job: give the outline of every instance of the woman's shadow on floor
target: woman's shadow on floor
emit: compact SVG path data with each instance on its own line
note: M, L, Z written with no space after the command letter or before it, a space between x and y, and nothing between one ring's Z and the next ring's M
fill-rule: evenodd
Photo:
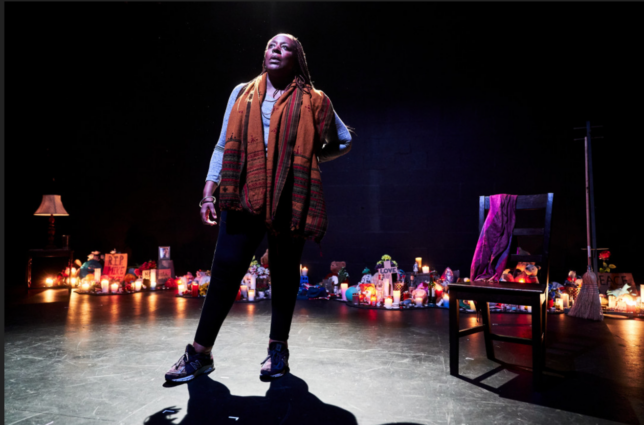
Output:
M288 373L284 377L272 382L265 396L251 396L245 397L232 395L226 386L205 376L196 379L188 383L189 397L186 416L177 424L175 419L170 417L181 409L175 407L169 407L150 416L144 421L144 425L190 425L229 424L233 425L252 424L312 424L357 425L357 420L353 414L336 406L326 404L308 391L308 385L300 378Z

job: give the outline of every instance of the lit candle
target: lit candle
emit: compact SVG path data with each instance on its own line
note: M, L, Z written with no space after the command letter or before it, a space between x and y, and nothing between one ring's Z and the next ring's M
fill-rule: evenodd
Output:
M101 281L101 268L97 268L95 269L94 270L94 280L98 282L99 281Z
M428 274L429 272L429 266L422 266L422 270L423 274Z
M555 301L555 305L557 310L563 310L563 299L561 298L557 298Z
M156 281L151 281L150 284L150 288L151 290L155 290L156 288Z
M439 299L441 298L443 293L443 289L441 285L439 284L435 284L435 295L437 299Z
M308 270L308 268L307 267L303 267L301 271L302 272L302 276L307 276Z
M422 257L416 257L415 260L417 266L419 270L422 268Z
M248 292L248 300L250 301L254 301L255 299L255 290L253 289L249 289Z
M101 291L105 293L108 293L109 291L109 280L105 279L104 278L101 282Z
M563 303L563 308L569 308L569 294L567 293L563 293L561 299L562 297Z
M243 299L247 299L248 295L248 289L247 285L240 285L241 293Z
M445 307L449 307L449 298L448 294L444 293L442 298L443 302L442 306L443 305ZM457 308L458 310L458 305Z
M142 282L140 279L137 279L134 283L134 285L135 291L139 291L141 290Z
M393 308L392 307L393 302L391 298L386 298L385 301L385 308L389 309Z
M77 279L74 277L72 277L71 280L71 284L72 286L76 286L77 282Z
M633 300L625 302L627 303L627 312L635 312L635 305L636 305L635 301L631 301Z
M193 283L192 285L191 292L192 297L198 297L199 295L199 286L197 283Z
M471 311L472 310L476 310L476 308L474 302L475 301L470 301L468 303Z
M47 286L52 286L53 284L53 279L51 278L46 278L46 282L45 280Z
M346 292L348 288L348 283L343 283L339 286L341 286L341 289L342 301L346 301Z
M616 301L617 301L615 296L611 295L610 294L608 298L609 302L609 307L610 309L614 309L616 306Z
M423 299L422 297L419 297L415 298L415 304L417 307L421 307L423 304Z
M400 290L394 290L393 293L393 303L394 305L398 305L400 302Z
M150 269L150 278L151 286L154 287L156 286L157 276L157 270L155 269Z
M183 283L179 283L181 284L178 284L178 295L183 295L185 290L185 287Z
M111 284L111 292L113 293L117 293L118 291L119 285L118 283L115 283Z
M377 297L374 295L372 295L371 298L371 306L376 306L377 302Z
M85 282L81 284L82 291L86 292L89 291L90 286L88 282Z
M251 274L250 287L249 289L254 290L256 289L256 278L253 274L252 276Z

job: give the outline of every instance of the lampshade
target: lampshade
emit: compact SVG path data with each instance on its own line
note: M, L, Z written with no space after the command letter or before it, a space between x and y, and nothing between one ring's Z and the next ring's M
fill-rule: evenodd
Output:
M41 204L34 214L36 216L69 216L62 204L60 195L44 195Z

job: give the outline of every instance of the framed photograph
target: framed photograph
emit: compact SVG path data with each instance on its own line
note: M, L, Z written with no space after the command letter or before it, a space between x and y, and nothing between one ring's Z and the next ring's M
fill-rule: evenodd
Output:
M159 249L159 261L164 260L164 259L168 260L171 258L170 253L170 246L160 246Z

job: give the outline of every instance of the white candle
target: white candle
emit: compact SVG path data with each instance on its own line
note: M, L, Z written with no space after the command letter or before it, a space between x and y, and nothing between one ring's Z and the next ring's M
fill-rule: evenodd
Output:
M609 301L609 308L614 309L616 306L616 297L612 295L609 295L608 299Z
M561 299L562 297L563 303L563 308L569 308L569 294L567 293L563 293Z
M390 309L392 308L392 303L393 303L391 298L386 298L385 301L385 308Z
M85 282L81 285L82 290L86 292L89 291L90 286L89 283Z
M101 273L102 269L101 268L97 268L95 269L94 270L94 280L97 281L97 282L101 280Z
M242 298L246 299L248 296L248 287L246 285L242 285L240 286Z
M71 280L71 284L72 286L76 286L77 280L75 277L72 277Z
M422 267L422 271L424 274L428 274L429 272L429 266L424 266Z
M101 289L103 293L108 293L109 291L109 282L107 279L103 279L101 282Z
M253 289L249 289L248 292L248 300L250 301L254 301L255 299L255 290Z
M421 269L422 267L422 257L417 257L416 256L415 261L418 267L418 269Z
M563 308L563 299L561 298L557 298L555 301L555 305L557 310L562 310Z
M346 298L346 292L348 288L348 284L346 283L342 283L341 286L342 301L347 301Z
M111 284L111 291L112 293L116 293L118 292L119 284L115 283Z
M137 279L134 283L134 285L135 291L139 291L141 290L142 282L140 279Z
M156 271L158 270L154 269L150 269L150 280L152 286L157 286L156 285L157 276ZM153 285L152 284L153 282L155 284Z
M52 286L53 284L53 279L51 278L47 278L46 281L45 280L47 286Z
M303 267L302 270L302 276L307 276L308 272L308 268L307 267Z
M250 286L249 290L250 289L254 291L256 288L256 278L253 274L251 277Z
M151 290L155 290L156 288L156 281L151 281L150 284L150 288Z
M401 294L400 290L394 290L393 293L393 303L394 305L398 305L400 302L400 298Z
M423 299L422 297L419 297L415 298L415 304L417 307L421 307L423 304Z
M178 284L178 295L183 295L185 291L185 285L183 283L179 283L181 284Z

